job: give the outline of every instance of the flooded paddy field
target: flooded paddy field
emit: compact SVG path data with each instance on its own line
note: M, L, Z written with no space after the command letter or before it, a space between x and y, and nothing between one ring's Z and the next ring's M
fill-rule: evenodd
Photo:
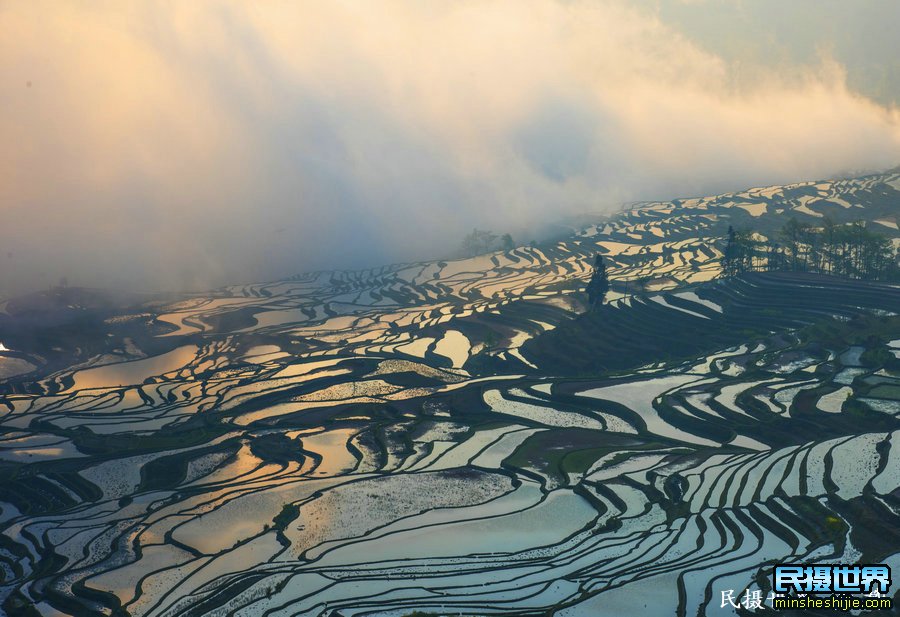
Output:
M755 220L761 230L777 228L792 212L883 216L899 178L893 175L777 188L664 204L643 204L575 231L563 241L462 260L395 265L370 270L308 273L283 281L230 287L192 298L130 298L91 303L74 290L8 302L0 325L8 369L0 382L0 605L7 614L172 616L191 615L620 615L637 605L640 615L721 615L720 589L768 591L771 564L803 561L885 563L900 569L900 366L900 287L814 275L770 273L719 281L722 226ZM597 251L608 259L612 289L607 306L586 316L582 291Z

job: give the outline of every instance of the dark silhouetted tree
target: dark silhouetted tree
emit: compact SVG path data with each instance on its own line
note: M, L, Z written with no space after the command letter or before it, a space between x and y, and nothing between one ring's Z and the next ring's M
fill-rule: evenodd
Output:
M736 233L731 225L729 225L727 233L727 239L723 257L723 269L725 276L730 277L735 275L735 269Z
M749 232L737 232L729 227L723 259L723 274L729 277L753 270L784 270L798 272L814 272L867 280L900 280L900 255L889 238L872 231L861 220L851 224L836 224L828 218L824 218L822 227L815 227L792 219L780 230L780 238L783 244L763 240Z
M595 257L593 272L592 276L586 288L590 307L594 308L603 304L605 297L609 290L609 285L605 262L599 252Z

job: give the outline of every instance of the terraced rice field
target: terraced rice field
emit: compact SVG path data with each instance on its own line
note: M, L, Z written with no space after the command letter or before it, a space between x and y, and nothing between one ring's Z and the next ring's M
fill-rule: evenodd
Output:
M774 187L709 198L640 205L576 230L566 240L463 260L394 265L364 271L316 272L281 281L224 288L202 297L63 310L78 335L60 325L7 336L1 358L22 369L0 383L0 606L10 614L71 615L406 615L414 613L481 615L718 615L736 612L720 606L720 589L767 591L771 564L797 561L886 563L900 569L900 379L895 362L900 339L900 287L808 275L758 274L732 281L719 281L722 229L752 223L764 234L782 225L786 216L883 219L897 214L900 176ZM597 251L607 256L613 290L601 311L584 316L582 289ZM26 301L7 302L1 333L26 320Z

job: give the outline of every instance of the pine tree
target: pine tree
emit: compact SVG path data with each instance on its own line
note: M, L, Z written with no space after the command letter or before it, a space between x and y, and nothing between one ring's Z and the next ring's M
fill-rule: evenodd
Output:
M586 288L590 307L594 308L602 305L609 290L609 285L605 262L602 255L596 254L592 277Z
M735 259L736 243L735 232L732 226L729 225L727 235L727 241L723 258L723 269L725 276L730 277L735 275Z

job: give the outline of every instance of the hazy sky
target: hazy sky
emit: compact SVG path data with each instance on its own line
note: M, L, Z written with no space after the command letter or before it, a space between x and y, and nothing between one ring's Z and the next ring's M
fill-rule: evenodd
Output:
M900 4L894 0L842 2L827 0L644 0L632 3L576 0L238 2L0 1L0 296L46 286L66 275L72 284L153 289L185 289L278 277L308 269L375 266L391 261L447 255L473 225L505 231L572 213L609 210L624 201L703 194L900 165L900 45L889 30L900 21Z

